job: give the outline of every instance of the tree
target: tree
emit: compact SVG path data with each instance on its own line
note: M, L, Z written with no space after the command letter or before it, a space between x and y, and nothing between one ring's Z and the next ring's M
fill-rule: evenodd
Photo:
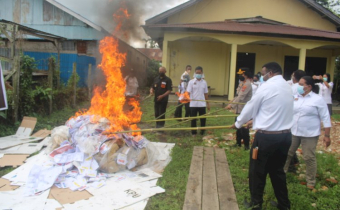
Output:
M144 42L145 40L145 48L158 48L158 43L155 41L151 39L143 39Z
M314 0L318 3L324 7L328 9L337 15L339 15L340 13L340 0Z
M155 60L151 60L148 64L147 73L147 81L146 85L147 87L151 87L153 83L154 80L158 74L159 68L160 66L161 68L161 66L160 62Z

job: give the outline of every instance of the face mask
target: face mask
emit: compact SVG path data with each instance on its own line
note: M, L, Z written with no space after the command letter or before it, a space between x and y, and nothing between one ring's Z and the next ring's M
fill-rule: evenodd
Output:
M326 83L328 80L328 78L323 78L323 79Z
M161 77L164 77L165 75L165 73L159 73L160 78Z
M202 74L195 74L196 79L201 79L202 78Z
M262 84L264 82L262 74L259 80Z
M245 79L243 76L239 76L239 80L242 81L246 80Z
M300 95L303 95L305 92L303 88L305 87L299 85L297 89L297 90Z

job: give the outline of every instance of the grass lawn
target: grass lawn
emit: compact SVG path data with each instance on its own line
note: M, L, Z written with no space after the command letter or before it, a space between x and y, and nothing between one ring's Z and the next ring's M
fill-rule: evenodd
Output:
M192 154L193 150L193 146L201 145L205 145L200 135L194 139L191 136L190 131L174 131L170 132L166 132L165 135L159 135L155 133L145 133L144 135L151 141L165 141L176 144L172 152L172 160L163 173L163 177L159 179L158 184L166 190L165 193L154 196L150 199L146 208L148 210L177 210L182 209L183 205ZM302 209L306 210L311 209L323 209L327 210L340 209L340 203L337 198L340 194L340 185L326 182L326 178L335 177L333 178L340 179L340 169L337 158L332 155L323 153L324 154L317 154L318 167L317 192L308 191L305 186L299 184L302 180L298 179L300 175L295 175L289 174L287 179L290 199L292 203L292 209ZM245 209L242 203L245 198L249 199L248 180L247 176L248 172L249 156L249 151L244 151L243 148L236 148L229 146L223 141L222 136L227 133L234 133L234 130L212 130L207 132L217 138L211 143L226 149L226 153L240 209ZM55 127L63 124L80 108L86 108L90 104L86 103L75 109L68 108L54 113L50 116L36 116L38 120L35 131L44 128L52 129ZM143 121L153 119L153 104L152 99L148 99L142 103ZM270 206L269 201L275 198L269 179L268 179L264 197L264 209L277 209ZM234 118L209 118L207 121L207 126L220 125L230 125L234 122ZM12 134L16 131L18 125L12 126L4 125L0 125L0 136L4 136ZM0 168L1 176L13 170L11 167ZM139 126L143 128L155 127L155 123L141 123ZM300 159L300 173L304 173L304 162ZM174 127L188 127L191 125L187 122ZM168 121L166 127L179 122L176 121ZM223 111L217 114L231 114L227 111ZM173 117L173 113L167 113L167 118ZM176 105L169 105L168 110L173 108ZM321 188L326 186L328 190L322 191ZM228 141L231 146L236 142ZM212 111L219 109L218 107L213 107ZM312 207L313 203L317 207Z

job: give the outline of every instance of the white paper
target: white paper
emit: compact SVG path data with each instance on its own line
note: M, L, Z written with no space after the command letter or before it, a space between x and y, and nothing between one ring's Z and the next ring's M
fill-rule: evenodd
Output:
M127 155L122 153L119 153L117 157L117 164L122 165L126 165L127 163Z
M33 210L44 209L45 203L49 194L50 190L46 190L46 191L39 195L28 197L23 196L24 190L25 189L22 187L14 191L8 191L0 192L0 205L1 209L23 210Z
M60 174L62 171L62 167L60 166L56 166L54 167L34 165L31 170L26 183L25 190L26 188L25 194L26 196L30 196L35 194L36 193L46 190L52 187L57 178Z
M47 199L44 207L43 210L54 210L58 208L62 208L62 205L57 201L53 199Z
M99 208L102 210L106 210L119 209L126 207L144 200L158 193L166 192L162 188L158 187L146 187L136 184L128 187L128 185L125 187L117 190L112 188L104 187L99 189L103 189L101 195L96 195L92 197L87 200L78 201L72 204L65 204L64 207L67 210L74 210L76 209L87 210Z

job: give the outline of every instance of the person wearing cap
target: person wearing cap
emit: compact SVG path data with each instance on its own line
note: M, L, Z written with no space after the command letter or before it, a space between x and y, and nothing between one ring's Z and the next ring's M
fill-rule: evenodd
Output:
M245 105L232 128L239 129L246 123L250 125L249 121L253 118L252 126L253 130L257 130L251 150L249 169L249 186L251 198L251 202L245 202L246 206L254 210L258 210L262 209L264 189L266 184L266 178L269 173L271 181L278 202L278 208L282 210L290 209L290 202L288 196L288 191L286 183L286 174L283 169L286 161L289 148L292 140L291 129L293 125L293 103L292 90L287 82L282 76L282 68L276 61L263 65L261 73L261 77L265 82L260 86L252 99Z
M186 92L187 87L190 80L190 73L192 68L191 65L187 65L186 68L186 69L182 75L181 76L181 77L180 83L178 87L178 91L181 95L182 94L185 92ZM181 105L176 108L174 116L176 118L181 118L182 116L182 109L183 105ZM186 103L184 104L185 108L185 117L190 117L190 110L189 103ZM178 100L178 105L181 104L180 100L179 102Z
M207 103L208 97L208 88L207 83L203 78L202 80L203 71L203 67L199 66L195 68L195 72L196 78L189 81L189 83L187 89L188 94L189 92L190 98L190 104L191 116L196 117L199 113L199 117L206 114L206 110L207 108L209 112L210 110L210 106L208 101ZM200 119L201 125L201 127L205 127L206 123L206 118L202 118ZM191 120L191 127L196 127L196 119L192 119L194 120ZM197 133L197 131L196 130L192 130L192 136L195 137ZM205 132L205 130L201 130L200 133L202 136Z
M252 97L252 86L251 81L250 81L252 77L251 73L248 68L242 68L244 69L239 69L239 73L238 71L237 74L241 74L242 72L242 75L240 75L240 81L241 79L240 85L241 85L238 90L238 94L237 97L232 100L232 102L239 103L247 103ZM249 150L249 140L250 142L249 128L242 127L238 129L237 128L236 137L236 146L241 147L241 141L243 138L244 144L244 146L245 150ZM236 114L240 114L242 110L244 107L244 105L238 104L230 104L225 108L229 110L234 109L235 109L236 113Z
M150 94L155 96L154 97L154 104L155 118L158 119L165 119L165 114L168 102L169 94L171 93L172 89L172 80L164 74L166 74L166 68L164 67L160 67L159 70L159 76L157 76L154 80L152 87L150 89ZM161 128L165 126L165 121L160 121L155 123L157 128Z

